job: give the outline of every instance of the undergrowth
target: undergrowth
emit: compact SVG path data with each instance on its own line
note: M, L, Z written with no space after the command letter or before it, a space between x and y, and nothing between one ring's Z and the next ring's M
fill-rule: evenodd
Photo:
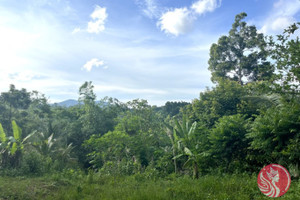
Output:
M198 179L193 179L187 176L183 176L179 177L174 174L163 178L151 177L138 174L131 176L115 176L101 175L97 173L90 172L86 175L79 171L69 170L64 172L41 177L0 177L0 200L13 199L27 200L50 199L62 199L60 200L70 199L74 200L78 199L95 200L99 199L142 200L172 200L176 199L181 200L186 199L191 200L195 199L200 200L212 199L217 200L232 200L239 199L244 200L269 199L269 197L265 197L258 189L256 181L256 175L235 174L211 175L202 176ZM289 191L279 199L293 200L300 198L300 184L299 180L293 180Z

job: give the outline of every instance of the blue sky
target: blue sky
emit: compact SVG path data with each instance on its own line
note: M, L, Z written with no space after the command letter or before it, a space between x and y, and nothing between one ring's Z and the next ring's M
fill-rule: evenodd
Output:
M0 92L7 91L10 84L15 84L18 89L25 88L30 91L37 90L49 97L50 102L56 102L68 99L78 99L78 88L86 81L93 81L94 89L98 99L108 96L117 98L125 102L136 98L145 99L152 105L162 105L167 101L189 101L198 97L200 92L212 86L207 62L209 58L209 49L212 43L216 42L220 36L228 33L234 20L235 15L245 11L248 15L246 21L250 24L255 25L258 30L268 35L274 35L282 32L285 27L296 21L300 21L300 0L145 0L22 0L0 0Z

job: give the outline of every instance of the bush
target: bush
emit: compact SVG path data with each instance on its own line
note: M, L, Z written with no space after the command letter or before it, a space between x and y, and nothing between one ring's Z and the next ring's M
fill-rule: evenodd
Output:
M25 154L24 155L22 162L21 171L24 173L22 174L31 175L41 175L45 173L47 169L47 164L46 160L42 155L37 152L33 151L32 151Z

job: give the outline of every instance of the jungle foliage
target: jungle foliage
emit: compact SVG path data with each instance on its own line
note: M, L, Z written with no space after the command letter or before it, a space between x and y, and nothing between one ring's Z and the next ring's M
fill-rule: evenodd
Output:
M255 26L250 26L243 20L247 15L242 13L237 16L228 35L220 37L217 43L212 45L210 50L209 69L212 73L212 80L216 85L200 93L200 97L190 102L168 102L162 107L150 106L146 100L136 99L125 103L113 98L105 97L97 103L92 82L86 82L78 89L80 104L70 107L62 107L49 104L44 95L36 91L29 92L25 89L18 90L14 85L10 85L9 90L0 94L0 176L38 176L50 174L80 171L88 173L92 183L93 173L111 177L130 176L148 178L187 176L197 179L211 174L236 173L248 174L257 173L264 166L271 163L281 164L290 170L293 180L299 179L300 151L300 93L299 89L300 73L300 42L297 34L299 23L293 24L275 39L257 32ZM162 182L167 191L171 183ZM184 196L183 190L174 200ZM192 184L192 179L182 180Z

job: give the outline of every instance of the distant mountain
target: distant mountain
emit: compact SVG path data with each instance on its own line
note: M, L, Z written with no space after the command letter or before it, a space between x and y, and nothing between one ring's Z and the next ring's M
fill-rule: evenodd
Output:
M57 106L66 107L70 107L78 105L80 103L76 100L72 99L70 99L60 102L52 104L52 106ZM100 103L100 101L95 101L96 104ZM105 106L109 104L105 103L103 104L101 104ZM81 104L83 104L82 102Z
M55 106L69 107L74 106L79 104L80 103L76 100L72 99L70 99L57 103L52 104Z

